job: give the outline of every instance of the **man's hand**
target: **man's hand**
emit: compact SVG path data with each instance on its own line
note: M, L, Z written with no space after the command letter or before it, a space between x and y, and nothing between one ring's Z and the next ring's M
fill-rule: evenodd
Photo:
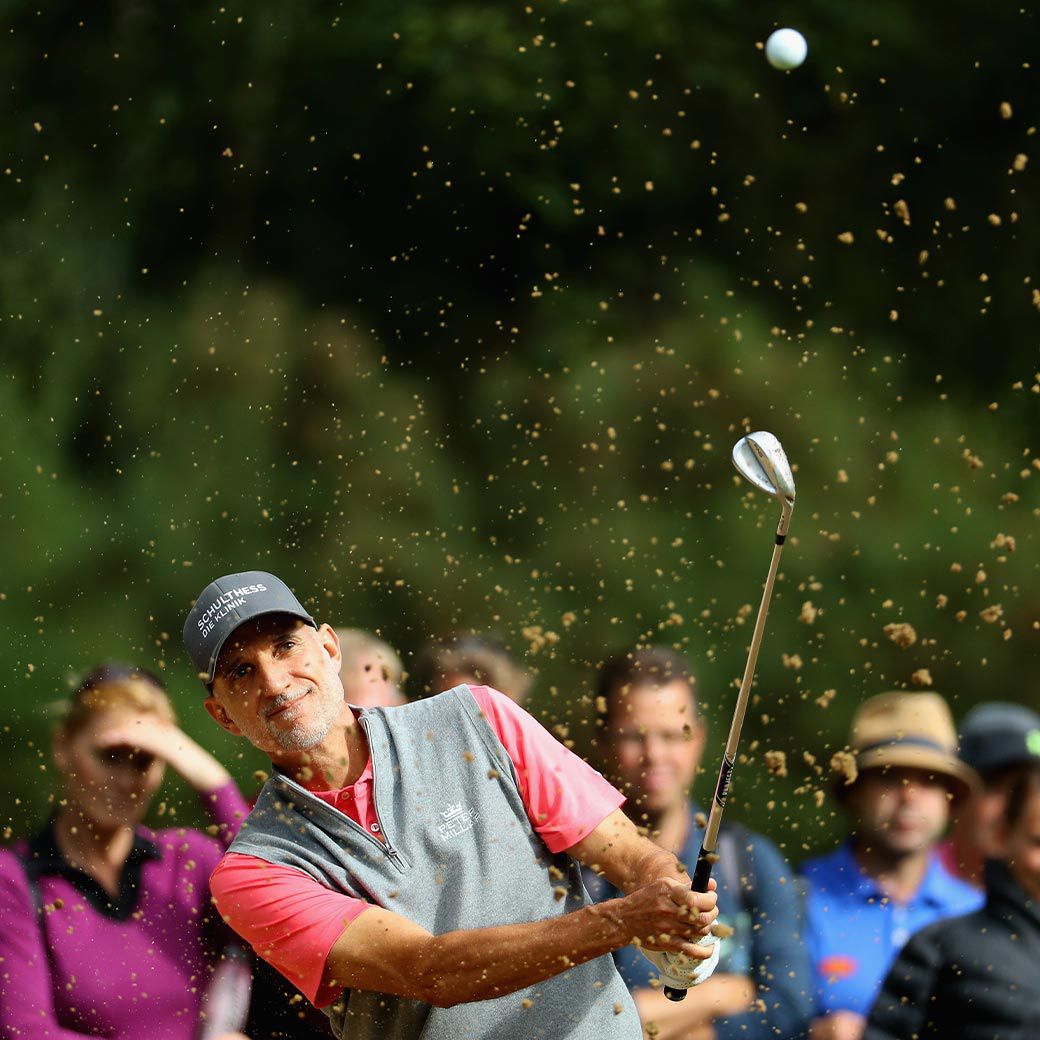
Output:
M810 1040L861 1040L867 1022L863 1016L847 1010L840 1010L830 1014L813 1020L810 1027Z
M660 878L620 899L610 900L591 908L614 921L621 927L628 941L650 950L675 954L681 953L696 961L711 959L715 951L713 947L698 945L701 940L710 935L711 926L718 916L715 882L706 893L695 893L688 886L669 878Z
M702 984L711 977L719 963L721 940L717 936L709 934L701 939L697 945L711 951L709 957L704 960L692 960L684 954L677 954L641 949L642 953L656 968L663 984L673 989L687 989Z

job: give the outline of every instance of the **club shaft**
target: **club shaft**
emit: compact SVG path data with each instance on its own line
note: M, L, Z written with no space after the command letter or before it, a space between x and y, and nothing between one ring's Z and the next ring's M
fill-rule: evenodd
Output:
M735 707L720 769L719 776L705 832L703 844L707 852L714 852L717 843L718 833L728 793L743 724L757 665L757 661L783 546L783 536L778 536L777 543L774 548L757 615L746 665Z
M692 879L692 889L696 892L707 891L714 861L718 835L732 778L739 741L751 689L753 684L757 661L779 564L790 520L791 510L785 505L778 529L768 572L756 618L746 665L735 707L705 831ZM685 999L686 991L665 986L664 993L672 1002Z

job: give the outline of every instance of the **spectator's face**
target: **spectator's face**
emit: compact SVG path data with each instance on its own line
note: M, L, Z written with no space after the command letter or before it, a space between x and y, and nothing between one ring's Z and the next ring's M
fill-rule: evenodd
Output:
M431 691L435 693L451 689L461 684L476 686L483 686L490 685L488 678L471 671L461 670L450 670L439 674L435 690ZM524 699L515 695L513 691L505 689L498 690L518 704L524 704Z
M404 703L405 699L391 680L389 668L378 651L369 649L360 652L349 659L344 659L340 672L345 697L348 703L361 707L384 707L398 705Z
M221 651L211 697L204 703L215 720L231 733L246 736L255 747L269 754L275 762L319 745L346 707L338 671L341 663L338 638L327 624L317 630L299 620L274 614L238 628Z
M54 751L55 763L65 782L67 796L78 815L106 830L121 826L135 826L143 817L164 775L164 764L151 755L127 746L110 746L102 739L107 732L118 726L125 726L132 715L123 710L98 712L73 734L56 733Z
M1002 850L1013 874L1034 901L1040 900L1040 794L1034 793L1025 804L1023 811L1015 825L1007 831Z
M885 769L869 769L863 772L846 796L848 806L854 817L857 835L863 844L875 846L897 855L906 855L926 850L936 843L945 829L949 816L949 797L947 785L942 778L922 770L899 767Z
M693 694L687 681L677 680L662 686L645 685L634 687L614 702L611 720L611 740L617 768L629 794L640 808L654 815L685 803L702 756L705 734L703 723L696 717Z
M962 808L958 808L957 836L967 835L985 857L998 854L998 839L1010 789L1018 772L1012 770L1006 770L992 776L984 777L984 785L981 791L968 799Z

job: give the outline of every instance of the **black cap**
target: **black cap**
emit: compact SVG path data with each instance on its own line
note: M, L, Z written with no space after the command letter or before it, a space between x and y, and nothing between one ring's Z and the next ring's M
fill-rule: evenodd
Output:
M247 571L223 576L210 583L199 596L186 619L183 631L184 644L200 678L208 687L212 684L220 651L229 636L241 625L258 617L278 613L296 617L317 628L316 623L285 583L270 573L259 571Z
M1008 702L987 702L974 707L963 719L960 729L960 758L982 775L1007 767L1035 762L1040 764L1040 715L1022 705Z

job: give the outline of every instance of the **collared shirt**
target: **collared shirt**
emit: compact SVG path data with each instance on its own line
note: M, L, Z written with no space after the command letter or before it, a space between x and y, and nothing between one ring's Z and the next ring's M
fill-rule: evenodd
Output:
M715 1040L767 1040L801 1035L811 1012L811 973L801 936L801 897L799 880L775 845L767 838L733 823L723 823L723 833L729 832L733 840L720 841L718 852L734 851L732 863L719 862L712 871L718 886L719 922L734 930L722 943L718 973L748 976L756 986L764 1009L714 1020ZM623 979L632 991L660 985L655 967L631 945L614 952L614 958ZM690 803L688 837L676 856L692 874L704 832L696 823L697 805ZM621 895L603 878L585 870L585 885L596 902Z
M28 842L25 859L27 869L38 887L40 879L47 876L61 877L86 899L94 911L108 918L119 921L125 920L133 913L138 901L138 892L143 864L148 861L161 859L160 849L144 830L135 831L132 846L120 874L118 891L114 898L92 876L67 862L58 847L55 832L55 822L53 818L44 829Z
M233 782L227 784L202 799L219 831L220 839L187 828L138 829L115 896L109 895L95 880L63 859L50 826L30 842L0 851L0 1037L24 1040L76 1040L85 1036L103 1036L119 1040L195 1040L202 999L216 952L213 941L222 928L210 905L206 878L249 810ZM39 899L38 912L28 878L34 876Z
M873 877L866 875L856 861L849 841L830 854L808 862L802 867L807 886L805 936L816 980L816 1015L823 1015L844 1009L866 1016L892 963L911 935L926 925L945 918L969 913L982 906L983 894L948 873L933 852L920 886L908 902L898 903L886 895Z
M301 870L237 852L229 852L214 870L210 882L215 904L231 927L319 1008L329 1005L341 994L341 987L321 985L329 952L349 924L374 904L322 885ZM514 766L519 792L533 828L551 852L560 852L579 842L625 800L604 778L550 734L541 724L503 694L489 687L474 685L467 688ZM374 779L371 758L355 784L343 789L311 792L382 840L374 794ZM391 707L387 713L406 709Z

